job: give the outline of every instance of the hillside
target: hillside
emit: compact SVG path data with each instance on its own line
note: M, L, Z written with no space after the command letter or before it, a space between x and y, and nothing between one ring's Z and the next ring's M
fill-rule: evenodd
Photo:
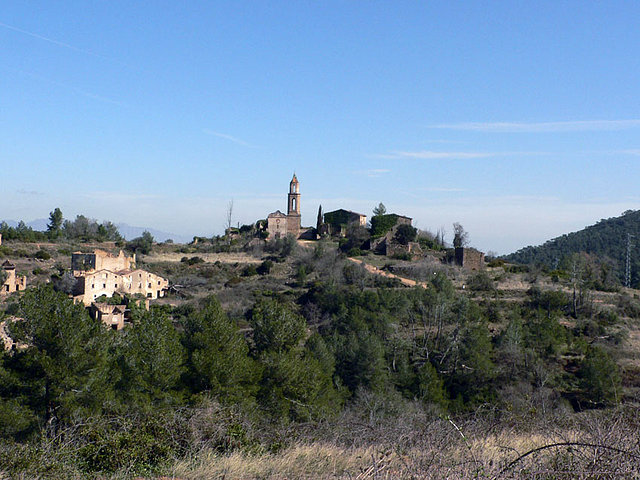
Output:
M191 479L210 478L514 478L516 470L588 472L593 463L610 478L629 478L637 470L638 402L640 395L640 297L634 290L601 291L580 278L576 286L569 277L494 261L482 271L469 271L447 263L442 250L428 250L413 258L386 256L360 250L356 258L346 256L335 239L296 242L292 237L258 242L249 231L230 238L201 239L193 244L159 243L135 257L139 267L167 278L173 287L147 310L134 307L123 331L104 328L81 307L56 290L75 250L119 250L114 242L83 242L60 239L45 244L9 240L0 247L0 258L12 261L18 274L28 276L28 290L1 297L0 329L23 347L0 353L0 478L131 478L135 475Z
M620 216L602 220L595 224L577 232L566 234L548 241L539 246L528 246L503 257L506 261L525 264L541 265L553 269L563 265L572 254L584 252L590 255L594 255L610 263L616 277L623 283L624 280L628 233L635 236L633 241L636 245L640 244L640 210L636 211L628 210ZM640 281L640 255L637 248L632 248L631 257L632 285L637 286Z

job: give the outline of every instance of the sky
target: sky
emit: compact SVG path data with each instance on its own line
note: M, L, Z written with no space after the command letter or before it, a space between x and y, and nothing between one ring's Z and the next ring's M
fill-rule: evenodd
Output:
M46 217L57 206L69 220L80 214L97 219L150 227L186 236L222 234L231 200L233 224L252 223L277 209L285 211L289 180L295 172L300 182L303 225L315 225L319 204L325 212L342 207L369 215L380 201L392 212L413 217L416 227L434 232L442 228L451 241L453 221L461 223L469 233L471 245L487 252L508 253L640 207L640 2L527 1L463 2L439 1L136 1L3 1L0 10L0 218L27 221Z

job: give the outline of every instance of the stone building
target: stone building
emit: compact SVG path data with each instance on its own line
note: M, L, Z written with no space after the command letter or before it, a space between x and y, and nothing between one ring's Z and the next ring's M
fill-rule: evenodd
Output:
M7 277L3 283L0 288L0 294L7 294L12 293L18 291L22 291L26 289L26 277L16 275L16 271L15 267L12 263L7 260L1 266L5 273Z
M128 257L121 251L119 255L115 256L103 251L97 250L90 254L73 253L72 262L73 275L77 278L73 296L76 302L81 302L90 307L95 299L103 295L110 297L115 293L126 295L140 294L146 298L153 299L163 297L168 287L168 280L147 271L135 268L135 256Z
M74 252L72 255L71 268L74 274L87 271L104 270L118 271L130 269L135 266L135 253L130 257L125 255L121 249L118 256L116 256L104 251L96 249L91 253Z
M301 226L300 193L298 180L295 174L294 174L289 186L287 215L278 210L268 215L267 220L267 229L270 238L278 238L283 237L289 234L299 237L303 230Z
M105 303L99 303L93 302L88 310L92 318L102 322L107 326L115 330L120 330L124 328L125 320L126 305L112 305Z
M479 271L484 269L484 260L485 254L473 248L461 247L456 247L454 254L455 264L468 270L475 270Z
M371 250L384 255L396 255L402 253L409 253L413 255L421 255L422 251L418 244L407 246L397 245L394 239L397 230L400 225L407 225L412 226L412 218L406 216L395 214L386 214L371 218L372 230L378 230L379 236L371 240Z
M339 209L334 211L324 213L323 218L322 232L318 233L333 235L339 235L344 236L348 227L352 225L361 226L365 227L367 222L367 217L366 215L343 209Z

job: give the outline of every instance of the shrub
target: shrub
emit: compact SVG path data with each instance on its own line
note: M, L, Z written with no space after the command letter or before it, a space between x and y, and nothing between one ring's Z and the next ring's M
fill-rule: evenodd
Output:
M265 260L258 266L256 270L258 274L263 275L269 274L273 266L273 262L270 260Z
M242 274L242 276L248 277L250 276L254 276L258 274L257 269L255 265L251 264L252 265L248 265L243 269Z
M485 271L481 271L472 276L468 281L468 287L473 291L491 291L495 290L494 282Z
M397 227L394 238L397 242L403 245L408 245L409 242L413 242L415 239L417 234L417 230L416 228L406 224L402 224Z
M34 255L34 258L44 260L49 260L51 257L50 253L43 249L39 249Z

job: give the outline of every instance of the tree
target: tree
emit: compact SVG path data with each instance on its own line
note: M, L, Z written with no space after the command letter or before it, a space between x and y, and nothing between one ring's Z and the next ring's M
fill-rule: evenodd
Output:
M258 301L254 306L250 315L250 323L253 328L253 337L256 348L260 353L267 350L281 351L286 350L301 342L305 334L305 329L306 325L304 319L298 315L292 312L285 306L273 299L264 299Z
M578 375L581 379L580 384L585 398L589 401L597 404L606 405L616 405L619 401L619 393L621 389L621 379L619 369L614 360L601 348L597 346L590 346L582 363Z
M132 326L126 330L118 349L120 353L117 363L121 370L121 379L117 387L127 403L133 403L144 409L155 405L177 403L180 395L178 389L184 363L184 350L180 342L179 336L170 319L165 312L154 308L147 312L142 308L132 308Z
M417 229L407 224L402 224L397 227L396 232L394 238L397 242L403 245L407 245L415 240L417 233Z
M373 212L373 217L385 215L387 210L384 204L382 202L376 207L374 207Z
M187 350L189 371L188 376L191 387L195 392L206 391L230 403L236 403L251 397L255 394L256 366L248 354L249 349L245 338L223 310L215 297L209 297L206 302L204 309L190 315L186 321L183 342Z
M51 238L56 238L59 236L63 222L63 214L59 208L55 208L55 210L50 213L49 219L49 223L47 226L47 231Z
M108 364L109 332L102 324L91 319L82 305L76 305L63 294L55 292L50 285L27 291L21 299L17 315L25 320L11 324L11 333L15 341L27 345L26 349L18 349L5 365L17 381L17 387L12 396L22 399L24 405L44 424L55 422L68 423L75 418L100 412L107 399L111 398L112 392Z
M126 248L131 251L135 253L149 254L151 252L154 240L153 236L149 232L145 230L140 238L138 237L127 243Z
M322 207L320 204L318 211L316 229L318 233L319 233L324 222L323 221Z
M260 402L270 413L276 417L307 421L315 418L321 418L334 411L339 404L340 399L332 384L333 362L329 352L320 338L315 338L304 344L302 342L306 334L306 323L304 319L285 306L272 299L265 299L257 302L252 309L250 323L254 329L253 334L258 359L263 369L259 395Z
M232 223L233 208L234 204L233 200L234 199L230 200L227 206L226 213L225 233L228 235L233 224ZM230 242L230 238L229 236L229 240Z
M468 234L460 223L456 222L453 225L454 234L453 245L455 248L464 247L468 245Z

